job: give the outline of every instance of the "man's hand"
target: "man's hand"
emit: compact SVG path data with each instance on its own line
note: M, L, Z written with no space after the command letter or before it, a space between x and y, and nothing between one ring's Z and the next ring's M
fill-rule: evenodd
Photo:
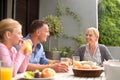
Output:
M61 61L57 60L50 60L49 58L48 63L49 64L59 63Z
M52 65L52 68L57 72L68 72L69 70L67 65L64 65L60 63L56 63Z

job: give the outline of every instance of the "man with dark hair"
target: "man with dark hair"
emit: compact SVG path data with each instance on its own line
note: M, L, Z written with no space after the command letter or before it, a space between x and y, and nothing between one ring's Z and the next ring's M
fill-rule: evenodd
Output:
M32 50L32 55L31 53L29 63L27 69L28 70L34 70L38 69L41 70L48 67L52 68L57 72L67 72L68 70L68 66L64 65L60 63L56 63L56 60L50 60L46 58L45 53L43 48L43 44L42 46L41 42L46 42L48 36L50 36L49 30L47 22L42 21L38 20L34 20L30 26L29 29L29 34L23 39L29 39L31 40L33 45ZM51 62L55 64L49 65L48 65L50 62L51 64Z

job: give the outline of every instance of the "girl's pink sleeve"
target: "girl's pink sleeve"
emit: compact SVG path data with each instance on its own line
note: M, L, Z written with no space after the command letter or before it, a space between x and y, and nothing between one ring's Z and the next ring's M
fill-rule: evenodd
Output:
M29 62L29 55L26 55L25 58L22 63L19 69L19 72L25 72Z
M13 76L15 76L18 72L18 71L22 72L26 70L27 64L29 60L29 56L25 56L24 53L17 53L17 50L13 47L10 52L5 46L0 46L0 60L7 62L9 63L7 64L12 63L13 63Z
M15 59L14 63L15 61L15 66L14 66L16 70L14 71L18 71L14 73L16 74L18 72L25 72L29 61L29 55L25 55L24 53L17 53L15 56L15 57L14 61ZM17 52L16 49L15 51Z
M18 73L19 69L23 62L25 58L24 54L22 53L18 53L14 55L15 57L14 58L14 62L13 60L14 64L14 75L16 75Z

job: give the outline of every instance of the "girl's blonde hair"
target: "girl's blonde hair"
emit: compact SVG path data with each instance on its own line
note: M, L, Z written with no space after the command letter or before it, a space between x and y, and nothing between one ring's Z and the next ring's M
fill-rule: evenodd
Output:
M4 33L7 31L8 31L12 32L14 28L18 27L19 24L21 27L21 24L17 21L13 19L9 18L6 19L4 19L0 21L0 40L4 39L3 38Z

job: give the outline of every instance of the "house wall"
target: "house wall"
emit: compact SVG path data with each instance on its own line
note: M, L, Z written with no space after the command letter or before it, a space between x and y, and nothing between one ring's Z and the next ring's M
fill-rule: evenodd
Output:
M64 32L69 35L73 35L74 36L80 32L84 34L84 33L86 29L87 28L93 26L93 27L97 27L98 26L98 22L97 7L97 0L58 0L62 3L61 5L65 7L68 7L77 14L81 22L81 23L80 27L76 22L76 21L71 18L73 17L67 16L63 16L61 17L64 28ZM56 4L56 0L40 0L40 8L39 17L40 19L45 16L51 14L55 15L56 11L55 12ZM69 30L68 32L68 28L69 26Z
M73 36L74 37L80 33L82 33L84 38L85 34L85 30L89 27L93 26L94 27L98 27L98 15L97 11L98 0L60 0L58 1L62 2L62 6L64 6L68 7L78 15L80 19L81 23L80 27L75 20L70 16L65 16L65 15L61 17L61 18L63 25L64 29L64 33L70 36ZM56 4L56 0L40 0L40 5L39 16L40 20L41 18L50 14L55 15L56 11L55 13ZM57 40L53 40L52 45L55 46L57 45L57 47L68 46L72 47L73 51L74 50L77 48L75 43L74 41L69 39L60 38ZM111 53L114 58L119 59L120 57L120 47L108 47L108 49L109 49Z
M109 49L111 54L113 57L113 58L118 59L120 60L120 47L109 46L108 49Z
M93 26L93 27L97 27L98 23L97 7L97 1L95 0L57 0L61 3L62 3L61 5L65 7L69 7L71 10L77 14L80 20L81 24L79 27L78 22L77 24L76 20L73 19L72 16L67 16L65 15L61 16L62 23L63 25L63 29L64 33L68 35L69 36L74 37L78 35L80 33L84 35L82 36L84 36L86 28ZM45 16L50 15L50 14L55 15L56 13L55 8L56 10L56 0L40 0L40 4L39 17L40 19ZM59 47L64 46L70 46L75 49L76 45L74 41L66 39L60 38L61 39L57 40L57 44ZM54 42L56 44L54 41L53 44L54 46Z

